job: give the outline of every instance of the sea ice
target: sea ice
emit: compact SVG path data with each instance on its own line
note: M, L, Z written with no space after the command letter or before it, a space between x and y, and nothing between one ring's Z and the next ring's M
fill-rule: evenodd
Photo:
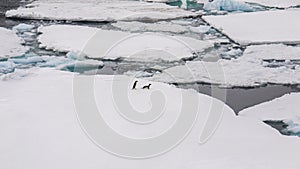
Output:
M157 81L161 81L171 83L194 83L198 82L207 83L218 84L222 86L232 87L236 86L241 87L248 87L261 86L269 83L276 84L300 84L300 68L291 69L284 67L270 68L272 67L266 67L261 64L260 61L246 58L242 56L238 59L226 60L221 59L216 62L212 62L194 61L188 62L184 65L175 66L165 70L160 74L156 74L149 79Z
M224 114L219 126L214 135L204 144L197 143L210 109L212 101L218 101L202 94L198 94L194 91L178 89L173 86L161 83L151 82L154 86L149 90L128 90L126 85L125 91L129 96L131 105L138 110L148 110L151 102L153 91L161 91L166 101L165 114L153 124L141 125L131 123L120 116L113 97L115 93L111 86L123 84L122 79L128 79L124 76L94 76L95 84L94 91L96 103L105 121L115 130L122 134L136 138L147 138L160 134L171 127L180 113L181 99L181 94L186 93L190 96L195 96L199 97L198 117L192 130L178 146L163 155L143 160L131 160L118 157L106 152L94 144L86 135L78 121L74 104L74 94L72 88L74 73L64 72L47 69L40 69L31 72L30 77L24 77L20 80L14 80L0 81L0 120L2 136L0 140L0 149L6 152L1 154L0 163L0 168L22 168L27 169L48 167L52 169L67 168L77 169L90 168L102 168L117 169L122 168L141 169L141 165L145 169L182 168L197 169L195 168L224 169L240 168L247 169L258 169L265 168L280 169L284 168L293 169L299 169L300 144L299 139L291 137L284 137L258 120L246 117L237 117L229 107L225 106L223 110ZM148 81L139 80L139 84L148 84ZM90 77L82 75L82 79Z
M98 58L115 60L116 59L122 59L140 61L177 61L188 58L194 57L195 53L202 52L207 49L213 47L213 43L192 38L180 36L173 36L156 33L130 33L118 31L112 31L82 26L62 25L51 25L53 26L42 27L38 29L42 34L37 38L41 44L40 47L57 51L65 52L74 51L82 51L82 53L90 58Z
M227 35L233 40L243 45L255 44L270 43L277 43L281 42L286 43L300 43L300 23L299 21L300 9L289 9L287 10L278 10L257 12L245 13L231 14L220 16L203 16L203 19L208 22L212 26Z
M37 19L58 20L83 21L106 21L135 20L160 20L180 18L186 17L197 16L198 14L175 7L171 6L161 3L149 3L140 1L110 0L112 1L102 0L90 0L86 1L80 0L39 0L20 8L15 10L11 10L6 12L6 17L13 18Z
M0 27L0 36L2 40L0 42L0 60L3 59L13 57L18 57L23 55L28 49L28 48L23 46L22 43L23 43L22 39L17 36L14 31L13 31Z

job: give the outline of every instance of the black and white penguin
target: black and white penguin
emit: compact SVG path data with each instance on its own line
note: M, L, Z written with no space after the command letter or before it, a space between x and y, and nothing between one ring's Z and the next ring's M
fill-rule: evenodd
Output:
M141 89L148 89L149 91L151 84L150 84L145 86Z
M132 90L136 89L137 83L139 81L135 81L133 85Z

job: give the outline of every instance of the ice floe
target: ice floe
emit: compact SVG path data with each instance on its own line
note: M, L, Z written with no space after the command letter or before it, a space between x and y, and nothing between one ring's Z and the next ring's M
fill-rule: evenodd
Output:
M292 69L285 67L279 67L273 68L264 66L261 61L250 58L250 59L243 56L237 59L227 60L222 59L215 62L211 62L195 61L187 62L186 64L172 67L165 70L160 74L156 74L149 79L153 80L160 81L171 83L194 83L198 82L207 83L218 84L224 87L248 87L261 86L269 83L274 84L300 84L300 67L296 66Z
M38 29L42 34L38 37L38 41L42 44L39 46L44 48L62 52L76 51L80 51L90 58L114 59L122 59L144 61L177 61L184 59L195 57L195 53L202 52L207 49L213 47L213 43L188 37L180 36L172 36L155 33L132 33L117 31L112 31L82 26L62 25L51 25L53 26L42 27Z
M20 8L15 10L11 10L6 12L6 17L20 18L33 19L56 20L84 21L108 21L131 20L160 20L180 18L193 16L197 16L198 14L175 7L171 6L161 3L150 3L139 1L134 1L114 0L110 1L104 0L91 0L87 1L79 0L39 0Z
M0 60L5 58L16 57L22 56L22 55L29 49L21 44L23 43L22 39L17 36L14 31L0 27L0 36L2 40L0 42Z
M1 168L43 168L45 164L48 168L57 169L62 167L75 169L86 168L107 168L114 169L123 168L140 169L142 165L143 169L184 168L194 169L199 168L222 169L241 168L248 169L273 168L299 169L300 144L299 139L282 136L258 120L245 117L236 117L231 109L225 106L223 116L220 125L211 139L203 145L198 143L204 123L209 112L212 98L195 92L182 90L165 84L153 82L153 87L150 91L140 90L126 90L132 100L131 104L137 109L147 110L152 90L158 90L162 91L166 100L166 113L152 125L140 125L131 123L121 117L115 107L111 88L113 83L123 83L114 80L115 76L95 76L95 96L98 108L105 111L101 113L107 123L115 130L130 137L144 138L148 136L156 136L170 127L177 118L177 113L182 102L178 98L179 94L186 92L191 95L197 94L199 101L199 116L192 130L184 140L175 148L163 155L143 160L131 160L118 157L104 151L90 141L82 129L77 119L72 88L74 74L67 72L62 72L46 69L31 71L29 75L18 80L0 81L0 120L2 136L0 142L0 148L4 151L0 165ZM140 80L141 84L149 82ZM272 156L272 162L269 161Z
M268 11L258 12L244 13L232 14L221 16L203 16L203 19L207 21L212 26L227 35L233 40L243 45L255 44L268 43L277 43L281 42L286 43L300 43L300 31L299 33L300 26L300 22L298 22L300 13L300 9L290 9L288 10L282 10Z

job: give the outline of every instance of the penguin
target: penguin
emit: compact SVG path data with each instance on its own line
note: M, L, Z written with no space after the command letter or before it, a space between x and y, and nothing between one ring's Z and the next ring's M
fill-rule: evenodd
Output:
M151 84L150 84L145 86L141 89L148 89L149 91Z
M137 83L139 81L135 81L133 85L132 90L136 89Z

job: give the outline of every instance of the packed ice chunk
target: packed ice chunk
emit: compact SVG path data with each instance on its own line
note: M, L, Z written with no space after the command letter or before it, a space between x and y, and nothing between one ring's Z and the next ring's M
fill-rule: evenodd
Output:
M67 58L74 60L82 60L86 59L86 54L85 56L82 52L78 51L71 51L66 54Z
M295 117L291 119L283 120L284 123L288 125L289 126L285 129L286 131L284 132L288 132L294 135L296 135L300 136L300 115L299 117Z
M15 66L16 66L13 62L7 61L3 61L1 62L0 60L0 75L2 74L6 74L14 71L15 70Z
M191 32L203 34L208 32L212 29L211 28L210 26L203 25L201 25L197 27L191 27L189 28Z
M0 44L0 60L4 58L17 57L22 56L28 49L28 48L22 45L23 41L23 40L16 35L14 31L0 27L0 35L1 39Z
M32 29L36 26L32 25L21 23L21 24L14 26L13 29L14 30L21 33L24 32L28 32L32 30Z
M237 11L250 12L255 10L249 5L244 2L237 0L212 0L214 1L205 4L203 8L208 11L218 10L221 11L227 11L231 12L233 11Z

